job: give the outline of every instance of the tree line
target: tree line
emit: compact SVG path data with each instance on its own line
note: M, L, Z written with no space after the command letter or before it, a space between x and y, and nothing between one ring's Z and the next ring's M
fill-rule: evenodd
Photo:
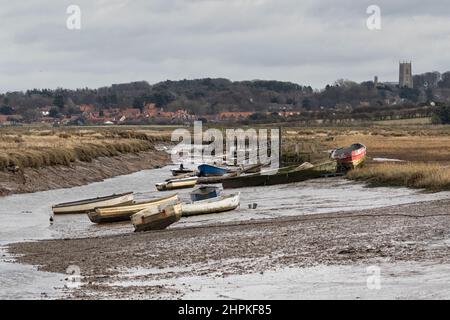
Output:
M93 105L98 112L113 108L122 109L132 107L142 109L146 103L152 103L166 111L175 111L179 109L185 109L196 115L215 115L221 112L254 112L257 122L263 113L275 115L281 111L298 111L315 114L326 111L330 113L350 113L363 108L365 113L382 112L383 108L400 108L404 106L418 106L435 102L442 105L450 103L450 72L442 73L432 72L414 76L414 88L399 88L398 86L370 81L359 83L343 79L336 81L320 90L315 90L311 87L288 82L264 80L244 81L232 81L220 78L215 79L209 78L192 80L166 81L151 85L145 81L120 84L95 89L85 88L73 90L60 88L54 89L34 89L23 92L8 92L0 95L0 114L7 115L19 114L26 120L32 120L40 117L39 109L50 106L50 116L54 117L80 114L79 106L84 104Z

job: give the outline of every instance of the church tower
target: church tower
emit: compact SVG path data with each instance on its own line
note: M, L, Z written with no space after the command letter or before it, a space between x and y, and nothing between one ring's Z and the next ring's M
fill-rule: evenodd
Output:
M412 66L412 62L400 62L399 75L399 87L402 88L406 87L409 88L413 88Z

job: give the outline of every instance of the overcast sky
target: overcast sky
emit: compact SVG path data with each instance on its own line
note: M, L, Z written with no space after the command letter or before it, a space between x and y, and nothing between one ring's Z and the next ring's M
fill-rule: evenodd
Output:
M0 92L38 88L57 88L99 87L116 83L143 80L153 83L165 80L190 79L208 77L222 77L234 80L271 79L294 82L319 88L340 78L351 79L360 82L378 75L381 81L398 81L398 60L413 60L413 73L450 70L450 8L448 0L322 0L89 0L32 0L22 1L0 0ZM81 8L81 30L69 30L66 25L67 7L73 3ZM374 4L381 8L381 30L371 31L366 27L367 7Z

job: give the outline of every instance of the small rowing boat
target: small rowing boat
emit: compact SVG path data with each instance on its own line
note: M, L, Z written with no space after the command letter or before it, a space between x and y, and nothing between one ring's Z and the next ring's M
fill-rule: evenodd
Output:
M193 170L184 168L185 167L181 164L179 168L177 169L172 169L171 171L173 176L184 176L190 174L192 175L194 172Z
M190 188L195 186L197 182L198 177L187 177L189 178L174 179L170 179L165 182L156 184L156 189L159 191L175 190L176 189Z
M185 169L179 170L181 169L172 169L171 171L173 176L177 177L180 176L185 176L194 174L194 172L193 170Z
M163 208L159 206L143 210L131 216L131 220L136 232L144 231L157 230L161 230L166 228L170 225L180 220L182 211L181 210L181 204L177 204L175 205L170 205Z
M108 207L124 205L131 204L134 199L133 192L128 192L126 193L109 195L109 196L100 197L82 200L70 202L63 203L55 205L52 208L54 214L73 214L86 213L100 207Z
M88 215L90 220L95 223L103 223L125 221L129 220L132 215L142 210L150 208L159 206L175 204L179 202L179 199L177 194L140 203L135 203L130 205L113 207L107 208L97 208L94 210L89 212Z
M217 198L220 194L220 188L215 186L200 186L200 187L196 189L190 193L190 197L192 201L200 201L212 198Z
M181 203L182 216L191 216L196 215L216 213L234 210L239 206L240 202L240 193L236 193L236 194L220 196L220 197L209 199L201 201L197 201L192 203Z
M347 148L340 148L333 151L330 156L332 160L333 159L337 161L338 166L338 170L343 171L350 170L355 168L363 164L366 159L367 147L360 143L356 143Z

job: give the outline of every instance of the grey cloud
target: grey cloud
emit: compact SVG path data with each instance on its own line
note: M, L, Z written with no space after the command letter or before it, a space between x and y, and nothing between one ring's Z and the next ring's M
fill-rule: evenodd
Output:
M450 59L441 53L450 50L449 8L446 1L440 0L426 3L417 0L377 1L325 0L321 1L271 0L97 0L93 1L83 0L34 0L14 3L1 0L0 25L0 91L21 90L36 87L96 87L124 81L143 80L154 82L170 79L209 77L225 77L237 80L261 78L293 81L320 87L342 77L360 81L371 79L376 73L382 80L396 80L397 60L413 59L415 72L423 72L436 69L446 71ZM69 4L78 4L82 10L82 31L70 31L65 28L66 9ZM365 27L367 5L378 4L382 10L382 31L370 31Z

